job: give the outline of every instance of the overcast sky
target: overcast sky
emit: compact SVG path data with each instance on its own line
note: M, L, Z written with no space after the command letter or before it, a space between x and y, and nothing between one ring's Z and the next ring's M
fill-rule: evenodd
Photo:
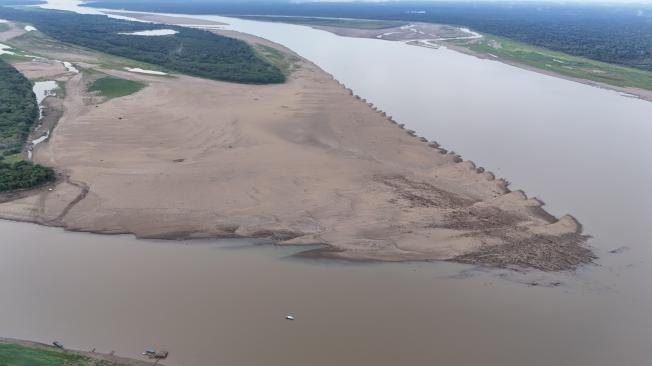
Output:
M652 4L652 0L607 0L609 1L601 0L574 0L570 1L550 0L290 0L290 2L302 3L309 2L481 2L524 2L545 3L543 2L560 4L567 3L591 3L614 4Z

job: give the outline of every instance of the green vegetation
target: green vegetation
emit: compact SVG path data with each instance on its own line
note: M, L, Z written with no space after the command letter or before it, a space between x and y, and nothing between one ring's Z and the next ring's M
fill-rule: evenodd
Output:
M139 91L145 87L145 83L109 76L102 77L94 81L89 87L89 91L94 91L110 99L129 95Z
M276 16L239 15L239 18L254 20L276 22L314 26L339 27L343 28L366 29L370 29L371 30L398 27L408 24L408 23L401 21L378 20L356 19L327 18L313 17L283 16L284 17Z
M291 54L283 52L271 47L259 44L255 46L256 51L265 59L280 69L286 76L291 74L298 67L296 64L299 60L299 58Z
M29 135L30 129L38 117L38 108L32 88L31 82L27 79L8 63L0 60L0 152L3 155L14 154L21 151L25 141Z
M20 161L15 163L8 163L0 162L0 192L21 189L26 189L38 186L53 180L56 178L54 171L50 168L36 165L26 161Z
M38 119L38 108L31 83L13 67L0 59L0 192L18 189L30 188L55 179L55 172L50 168L39 166L23 161L20 154L33 124Z
M5 366L129 366L124 364L119 364L102 360L93 359L89 357L63 351L41 347L29 347L17 344L0 344L0 365Z
M652 72L597 61L586 58L574 56L533 46L499 37L487 35L482 41L463 43L458 44L480 53L493 55L500 59L516 62L553 72L566 76L594 81L621 87L634 87L643 89L652 90Z
M23 161L23 157L22 153L17 153L13 154L7 155L0 157L0 163L11 164Z
M59 41L73 44L83 47L160 66L175 71L206 78L234 82L256 84L283 83L286 77L277 67L264 60L245 42L215 34L207 31L191 28L113 19L106 16L77 14L71 12L34 9L28 10L0 7L0 18L32 24L41 32ZM122 34L155 29L174 29L179 33L165 36L145 36Z
M409 22L425 22L468 27L482 33L492 34L568 54L645 70L652 71L652 10L649 5L634 3L590 4L578 1L562 2L527 1L335 1L277 1L272 7L268 1L162 0L96 0L85 4L93 7L157 12L164 13L240 15L295 16L307 18L339 18L372 19ZM292 21L284 17L284 22Z
M8 24L4 23L0 23L0 32L5 32L11 29L11 28Z

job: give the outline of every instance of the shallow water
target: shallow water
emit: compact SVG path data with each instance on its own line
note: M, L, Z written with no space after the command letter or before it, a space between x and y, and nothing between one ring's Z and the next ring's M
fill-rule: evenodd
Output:
M58 88L57 81L38 81L34 83L33 90L36 96L37 102L40 105L46 97L52 94L54 90Z
M34 82L33 91L36 97L39 108L39 119L43 118L42 117L43 111L42 102L55 91L58 87L57 81L38 81Z
M149 36L160 36L173 35L179 32L175 31L177 30L167 29L158 29L154 30L151 30L141 31L129 33L120 33L118 34L128 35Z
M63 62L62 63L64 67L65 67L68 72L71 72L76 74L79 73L79 69L78 69L70 62L65 61Z
M15 52L10 50L14 49L10 46L0 43L0 55L4 54L11 55L15 55Z
M125 68L127 71L137 73L147 74L163 76L163 75L167 75L167 73L159 71L142 69L143 68Z
M133 357L149 346L169 349L171 366L215 364L234 365L395 365L400 364L589 366L648 365L652 354L648 341L652 338L652 295L647 280L652 274L652 255L645 225L652 218L651 201L652 172L647 168L652 152L652 103L621 96L617 93L538 74L488 60L481 60L445 49L435 50L378 40L345 38L299 26L200 16L204 19L231 22L231 27L284 44L314 62L421 135L432 138L512 181L515 188L522 188L548 202L548 209L556 214L572 213L584 223L600 261L571 274L520 273L496 270L485 271L450 263L361 264L290 259L291 249L256 245L246 241L199 241L191 243L143 241L126 236L112 237L73 233L26 224L0 221L0 335L48 341L58 339L73 348L102 350ZM285 321L286 314L297 316L294 322ZM616 255L607 251L624 246Z

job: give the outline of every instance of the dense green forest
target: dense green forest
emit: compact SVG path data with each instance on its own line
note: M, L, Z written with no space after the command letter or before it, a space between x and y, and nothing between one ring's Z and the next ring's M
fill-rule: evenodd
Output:
M27 79L8 63L0 60L0 151L4 156L20 152L30 132L30 128L37 119L39 114L35 96L32 90L32 84Z
M153 0L98 0L88 5L98 7L176 13L239 15L276 15L309 16L430 22L466 26L480 32L496 35L557 51L605 62L614 63L652 71L652 4L599 4L520 2L430 2L418 1L384 2L307 2L273 1Z
M4 7L0 9L0 18L32 24L42 32L59 41L70 43L99 51L161 66L167 69L201 77L233 82L256 84L283 83L286 77L277 67L260 58L250 46L242 41L218 35L207 31L190 28L113 19L106 16L78 14L71 12L34 9L24 10ZM122 34L153 29L174 29L179 33L165 36L145 36Z
M38 108L35 97L32 91L32 83L10 65L0 59L0 192L33 187L54 179L55 175L54 171L50 168L39 166L25 161L11 162L6 161L6 157L20 153L29 134L31 127L38 117Z
M55 179L55 172L50 168L41 166L25 161L21 161L13 164L0 162L0 192L21 189L32 188Z

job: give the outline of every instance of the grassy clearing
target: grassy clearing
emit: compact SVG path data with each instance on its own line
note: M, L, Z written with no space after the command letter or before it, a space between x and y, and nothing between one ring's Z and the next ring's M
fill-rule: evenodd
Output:
M0 23L0 32L5 32L11 29L11 27L6 23Z
M0 156L0 163L2 163L13 164L18 162L23 161L23 155L20 153L15 153L17 154L12 154L4 156Z
M0 365L7 366L61 366L65 365L76 366L88 365L87 359L83 356L72 354L68 354L51 350L31 348L15 344L0 344Z
M89 91L95 92L109 99L126 96L137 92L141 90L145 87L144 83L135 81L118 78L110 76L106 76L98 79L89 85Z
M256 51L259 55L270 63L274 65L282 71L284 75L288 76L289 75L298 68L297 62L299 61L299 58L293 55L283 52L271 47L259 44L254 47Z
M98 360L80 355L57 350L38 347L29 347L21 345L8 343L10 344L0 344L0 365L5 366L129 366L124 364L118 364L102 360Z
M376 20L354 19L325 18L313 17L290 17L268 16L238 16L241 18L255 20L277 22L315 26L322 26L348 28L363 29L384 29L402 26L408 24L407 22L398 21Z
M493 55L499 59L507 60L535 67L540 69L575 78L584 79L621 87L634 87L648 90L652 90L652 72L601 62L585 58L573 56L525 44L500 37L485 35L484 39L474 42L458 42L457 44L479 53Z

